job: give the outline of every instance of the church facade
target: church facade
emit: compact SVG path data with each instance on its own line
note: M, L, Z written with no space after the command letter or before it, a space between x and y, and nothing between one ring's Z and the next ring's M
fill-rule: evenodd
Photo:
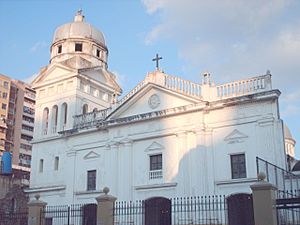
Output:
M94 202L106 186L110 188L110 193L120 200L135 200L158 196L172 197L221 194L228 195L241 192L250 192L249 185L256 181L256 157L260 157L282 168L286 167L282 121L279 114L278 99L281 91L272 89L270 73L263 75L220 85L213 84L208 73L204 74L201 82L195 83L165 73L159 70L147 74L139 84L122 98L118 99L122 92L114 74L108 70L108 50L102 33L84 21L84 17L79 11L73 22L59 26L55 32L51 49L51 57L49 65L43 68L32 84L37 94L30 187L27 191L32 197L37 193L50 205L65 204Z

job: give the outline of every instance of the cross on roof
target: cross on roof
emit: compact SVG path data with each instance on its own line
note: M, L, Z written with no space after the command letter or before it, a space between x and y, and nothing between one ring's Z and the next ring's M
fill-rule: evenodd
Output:
M164 59L158 55L160 54L156 54L156 57L152 59L152 61L156 61L156 69L159 70L159 60Z

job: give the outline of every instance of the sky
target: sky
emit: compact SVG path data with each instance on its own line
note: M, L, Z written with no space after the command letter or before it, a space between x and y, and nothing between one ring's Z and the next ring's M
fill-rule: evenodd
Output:
M125 94L146 76L147 72L155 71L155 64L152 60L157 52L163 57L160 64L164 72L196 82L201 82L203 72L208 71L216 84L224 83L239 79L265 74L268 69L272 75L273 88L281 90L280 103L280 115L291 131L296 142L296 156L300 159L300 36L300 0L290 0L212 0L208 1L196 0L85 0L78 1L64 0L0 0L0 73L7 75L16 79L26 80L38 73L40 68L48 64L50 57L49 51L54 31L58 26L72 21L77 10L82 8L86 21L103 31L109 52L108 68L116 74Z

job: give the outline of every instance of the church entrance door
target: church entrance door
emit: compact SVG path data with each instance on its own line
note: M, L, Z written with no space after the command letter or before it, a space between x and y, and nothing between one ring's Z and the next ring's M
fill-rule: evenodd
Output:
M145 200L145 225L171 225L171 200L166 198L160 197L154 197L149 199Z

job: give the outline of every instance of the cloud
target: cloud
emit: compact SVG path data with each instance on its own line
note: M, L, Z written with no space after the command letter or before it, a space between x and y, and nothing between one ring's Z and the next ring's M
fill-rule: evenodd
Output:
M288 94L293 91L300 82L300 63L298 63L300 56L300 17L299 13L300 7L300 1L276 0L272 1L264 0L225 0L221 1L217 0L206 1L192 0L142 0L149 15L158 18L158 23L150 29L145 38L145 43L150 44L158 41L171 39L178 45L178 56L183 62L186 73L198 73L207 69L218 82L226 82L251 76L257 74L264 74L269 68L272 72L274 87L281 89Z
M122 74L118 73L120 72L115 71L111 72L114 74L116 78L116 82L122 87L123 86L127 86L125 85L126 81L126 76Z
M299 115L300 113L300 90L298 90L282 95L281 102L283 106L283 111L282 109L281 115L285 118L286 118Z
M30 53L31 52L33 53L43 49L46 47L47 47L47 43L44 41L40 41L36 42L30 49Z
M208 70L216 83L223 83L258 75L264 74L271 69L273 88L280 89L282 93L280 100L281 116L295 128L300 126L299 116L300 112L300 92L298 91L300 83L300 13L300 1L294 0L250 0L213 0L209 1L189 0L143 0L147 13L158 22L150 28L145 38L145 43L150 44L170 40L177 45L182 71L177 72L187 79L199 80L198 73Z
M24 82L28 84L30 84L38 75L39 74L34 74L28 77L23 79Z

